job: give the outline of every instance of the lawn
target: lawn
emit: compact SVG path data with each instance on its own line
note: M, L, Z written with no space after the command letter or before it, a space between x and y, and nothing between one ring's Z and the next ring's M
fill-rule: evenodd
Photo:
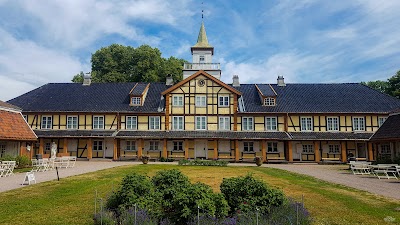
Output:
M314 219L314 224L400 224L400 212L395 209L400 207L400 201L391 200L351 188L326 182L306 176L296 174L277 169L256 167L210 167L163 165L150 165L125 166L109 169L49 182L42 183L14 190L0 194L0 224L91 224L94 211L94 202L96 190L100 197L106 198L118 185L124 176L135 171L152 176L159 170L178 168L194 182L199 181L210 185L215 191L219 191L219 185L224 177L232 177L249 173L263 180L271 186L282 189L286 195L300 201L304 195L305 205ZM386 222L390 217L396 221L390 223Z

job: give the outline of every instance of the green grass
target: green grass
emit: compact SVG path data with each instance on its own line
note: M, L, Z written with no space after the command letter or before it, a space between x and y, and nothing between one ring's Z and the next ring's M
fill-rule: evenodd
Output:
M252 173L272 186L282 189L286 195L300 201L303 194L306 207L314 218L314 224L400 224L400 211L394 210L400 206L400 201L392 200L347 187L326 182L310 177L271 168L249 167L212 167L190 166L160 165L148 165L125 166L67 178L57 181L45 182L0 194L0 224L92 224L92 216L94 212L94 202L96 189L100 197L105 198L116 188L126 174L136 172L153 176L159 170L178 168L194 182L199 181L210 185L215 191L219 191L219 186L224 177L232 177ZM388 216L395 218L395 222L387 223L383 220Z

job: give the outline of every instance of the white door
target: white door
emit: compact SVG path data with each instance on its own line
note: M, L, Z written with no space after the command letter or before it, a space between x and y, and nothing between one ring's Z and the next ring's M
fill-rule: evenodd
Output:
M301 162L302 158L301 157L303 149L302 144L295 144L294 146L296 147L292 149L293 153L292 151L293 156L293 160L300 160Z
M196 140L195 143L195 158L207 158L207 150L208 152L207 140Z
M104 157L107 158L112 158L113 156L114 147L114 143L112 138L108 138L104 140L106 141L105 142Z

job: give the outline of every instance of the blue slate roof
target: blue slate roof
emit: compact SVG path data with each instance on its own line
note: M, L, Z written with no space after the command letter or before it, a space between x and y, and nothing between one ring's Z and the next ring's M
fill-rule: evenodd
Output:
M22 108L24 112L133 112L154 113L158 111L161 99L160 93L168 87L164 83L151 83L143 106L129 106L130 100L129 94L136 83L93 83L88 86L84 86L79 83L49 83L11 100L7 102Z
M370 140L372 141L389 140L400 140L400 114L396 114L389 116L389 117L378 130L371 138Z
M245 109L244 113L267 112L274 113L388 113L400 107L400 100L379 92L361 84L353 83L347 83L343 84L288 84L284 86L271 85L277 94L276 99L276 106L264 106L261 104L258 92L254 84L242 84L238 87L233 87L241 92L244 101ZM165 100L161 98L161 93L168 88L164 83L156 82L150 84L149 90L143 106L129 106L129 93L137 83L93 83L88 86L84 86L78 83L53 83L47 84L7 102L23 109L23 112L122 112L157 113L159 108L164 109ZM268 84L256 84L266 92L272 91ZM135 89L140 90L144 89L148 83L139 83Z
M240 87L234 87L242 93L246 112L272 112L295 113L358 113L388 113L395 109L400 107L400 100L372 89L364 85L357 83L341 83L339 84L286 84L286 86L279 86L275 84L271 85L277 94L276 101L276 106L265 106L261 105L257 91L254 84L241 84Z
M133 95L137 96L142 95L145 89L149 83L138 83L131 92L130 94Z
M270 85L268 84L257 84L258 87L261 92L262 95L265 96L273 97L276 96L275 92L272 90Z

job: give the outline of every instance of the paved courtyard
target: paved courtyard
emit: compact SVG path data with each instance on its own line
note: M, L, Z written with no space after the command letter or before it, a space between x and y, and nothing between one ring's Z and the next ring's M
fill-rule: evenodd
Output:
M371 193L391 198L400 200L400 180L388 179L378 179L375 177L363 175L354 175L345 170L345 166L331 165L303 164L264 164L263 167L277 168L293 172L312 176L322 180L343 185L361 190L367 191ZM125 165L132 165L141 164L141 162L123 161L124 162L104 161L77 161L74 168L63 169L59 169L59 175L60 179L67 177L96 171ZM16 173L15 175L8 177L0 177L0 192L6 191L23 187L26 185L21 185L25 177L25 173ZM52 171L40 172L36 172L35 176L38 183L57 179L56 170L50 170ZM255 164L239 163L232 163L228 166L255 166ZM176 162L174 163L167 163L170 164L177 164ZM153 161L151 164L155 164Z

